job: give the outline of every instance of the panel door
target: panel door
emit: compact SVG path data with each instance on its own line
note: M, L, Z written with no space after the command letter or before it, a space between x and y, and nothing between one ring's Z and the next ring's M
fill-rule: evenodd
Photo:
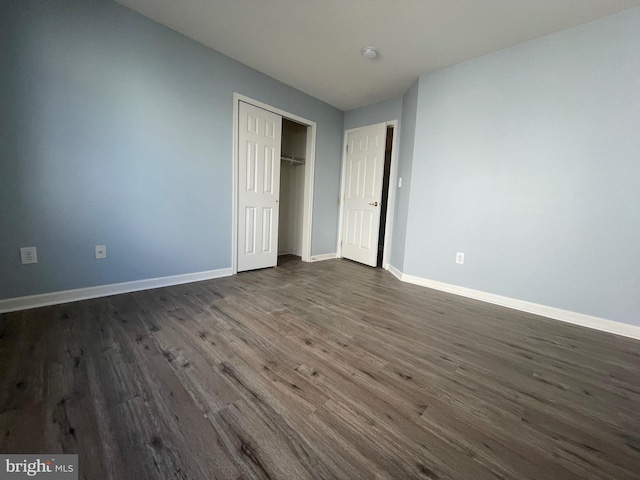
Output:
M239 105L238 166L238 230L237 235L238 271L243 271L275 266L277 264L280 175L281 137L282 121L281 116L241 101Z
M349 134L345 169L344 214L343 223L342 256L370 266L376 266L377 256L384 168L386 125L383 123L362 128Z

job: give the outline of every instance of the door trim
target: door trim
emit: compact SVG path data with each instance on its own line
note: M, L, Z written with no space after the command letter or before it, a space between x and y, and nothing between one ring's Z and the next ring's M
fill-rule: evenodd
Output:
M312 219L313 211L313 193L315 170L315 161L317 126L315 122L235 92L233 96L233 120L232 171L232 257L231 262L233 274L237 274L237 236L238 222L237 218L238 210L238 142L239 101L243 102L279 115L288 119L307 126L307 134L305 168L305 182L303 214L302 261L309 262L311 258Z
M387 211L384 237L383 268L388 270L389 266L389 259L391 248L392 236L397 184L397 143L399 134L398 127L398 119L379 123L384 123L386 127L393 127L394 131L392 141L391 162ZM336 258L342 258L342 243L345 189L348 136L352 133L376 124L373 124L347 130L344 131L343 141L340 198L338 233L338 239L336 253Z

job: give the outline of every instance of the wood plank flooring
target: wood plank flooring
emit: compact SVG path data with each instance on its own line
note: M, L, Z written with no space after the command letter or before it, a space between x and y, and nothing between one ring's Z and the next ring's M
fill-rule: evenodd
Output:
M571 325L399 282L389 273L342 260L306 264L286 256L277 268L243 273L233 277L2 315L0 319L0 453L79 453L81 479L105 479L640 479L640 342Z

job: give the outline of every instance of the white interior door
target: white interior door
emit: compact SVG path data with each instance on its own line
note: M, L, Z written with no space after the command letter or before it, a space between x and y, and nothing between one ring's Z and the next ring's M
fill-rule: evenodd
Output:
M348 135L345 171L343 219L342 256L349 259L372 266L376 266L377 258L384 166L386 131L386 124L382 123L362 128Z
M275 266L277 262L278 242L279 195L282 116L240 101L239 106L238 161L238 233L237 237L238 271L243 271Z

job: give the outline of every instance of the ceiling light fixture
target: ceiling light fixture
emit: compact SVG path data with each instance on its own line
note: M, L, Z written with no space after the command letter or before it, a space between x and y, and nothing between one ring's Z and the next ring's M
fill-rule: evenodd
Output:
M371 46L368 46L362 49L362 55L367 59L372 60L376 58L378 54L378 53L375 47Z

